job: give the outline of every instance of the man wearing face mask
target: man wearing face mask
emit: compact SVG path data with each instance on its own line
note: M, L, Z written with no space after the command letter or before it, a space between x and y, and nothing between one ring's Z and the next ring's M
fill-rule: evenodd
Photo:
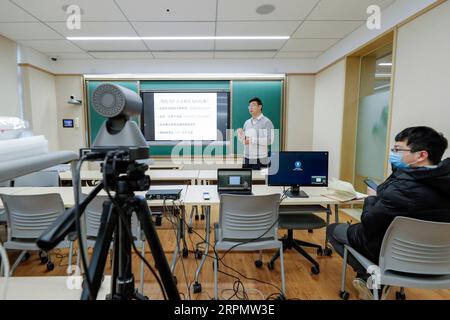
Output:
M238 129L238 137L244 145L244 161L243 168L250 168L254 170L259 170L264 167L267 167L269 160L268 146L272 144L274 139L274 126L270 119L262 114L263 104L260 98L255 97L249 101L248 109L252 117L245 122L243 129Z
M395 144L391 150L390 159L393 171L386 181L377 188L377 195L366 198L360 223L352 225L344 224L334 224L329 226L327 230L328 236L335 250L343 257L344 244L349 245L373 262L378 263L381 246L385 233L396 216L403 216L423 220L439 222L450 222L450 158L441 161L443 155L448 146L448 141L443 135L428 127L412 127L404 130L395 137ZM368 276L366 271L356 260L349 256L349 263L357 273L357 277L353 282L354 287L359 291L360 298L371 299L372 295L366 284ZM386 291L381 293L386 295Z

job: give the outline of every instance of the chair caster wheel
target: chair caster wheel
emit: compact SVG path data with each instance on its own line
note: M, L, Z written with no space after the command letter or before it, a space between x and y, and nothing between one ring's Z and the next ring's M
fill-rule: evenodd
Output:
M274 263L273 262L269 262L267 265L269 270L274 270Z
M396 293L396 300L406 300L406 294L402 293L399 291L397 292Z
M324 255L329 257L330 256L331 256L333 252L331 248L326 247L324 250Z
M47 266L46 266L48 271L52 271L54 268L55 267L53 262L49 261L47 262Z
M157 226L161 226L162 224L162 217L160 216L156 216L155 221L155 225Z
M196 250L195 253L195 258L199 260L202 259L202 255L203 255L201 251L200 250Z
M263 264L264 263L260 260L256 260L255 262L255 266L258 268L261 268Z
M188 253L189 253L187 248L183 248L182 251L182 255L184 258L188 257Z
M205 215L203 214L200 216L201 220L205 220Z
M196 293L200 293L202 291L202 287L200 283L196 282L193 285L193 292Z
M318 248L317 250L317 254L318 256L322 256L324 252L322 248Z
M311 271L314 275L318 275L320 272L320 271L319 267L315 266L313 266L312 268L311 266Z
M308 232L310 234L314 233L315 232L311 229L309 229Z
M45 264L49 262L48 257L44 256L41 256L40 258L41 264Z
M189 226L188 229L188 233L191 234L193 233L193 227Z
M349 293L345 291L341 291L339 294L340 298L344 300L348 300L349 298Z
M30 257L31 256L29 252L26 252L22 259L22 262L27 261Z
M195 220L199 220L199 215L195 215L194 219L195 217Z

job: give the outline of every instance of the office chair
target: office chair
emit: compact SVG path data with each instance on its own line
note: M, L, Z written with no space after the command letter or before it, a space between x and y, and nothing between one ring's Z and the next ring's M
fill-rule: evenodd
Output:
M320 273L320 268L319 263L306 252L302 247L316 248L319 256L323 255L330 256L332 253L331 249L327 247L327 238L325 241L325 249L323 249L321 245L311 243L300 240L294 239L293 234L293 230L312 230L324 228L329 224L329 218L332 212L328 209L324 208L323 209L327 214L327 219L326 223L323 219L312 213L307 212L308 208L307 206L285 206L280 208L279 221L278 225L280 229L287 229L287 235L280 239L283 244L282 250L285 251L288 249L294 249L314 265L311 268L311 272L316 275ZM280 251L277 251L268 264L268 269L273 270L274 268L274 262L280 256Z
M396 217L386 232L382 243L378 265L372 262L351 247L346 245L344 251L340 297L345 300L349 299L349 294L345 289L347 262L349 252L365 268L372 271L372 278L380 285L396 286L401 288L396 294L397 301L406 299L404 288L443 289L450 289L450 223L431 222L404 217ZM374 285L373 292L373 300L379 300L378 288Z
M47 230L50 226L64 210L64 206L60 194L19 195L10 195L0 194L6 212L8 229L7 230L7 240L4 244L4 248L8 250L21 250L20 254L11 268L11 276L22 260L30 258L28 251L39 251L39 255L42 263L47 265L47 270L53 270L54 266L49 253L42 252L35 242L43 232ZM65 248L73 246L73 241L62 241L57 248ZM71 260L69 258L69 267Z
M277 249L280 251L282 244L278 239L277 230L277 225L280 196L279 194L257 196L249 195L221 195L220 201L219 222L214 228L215 236L214 281L214 298L218 300L218 252L227 250L260 251L266 249ZM282 295L285 296L285 285L283 251L281 251L280 256Z

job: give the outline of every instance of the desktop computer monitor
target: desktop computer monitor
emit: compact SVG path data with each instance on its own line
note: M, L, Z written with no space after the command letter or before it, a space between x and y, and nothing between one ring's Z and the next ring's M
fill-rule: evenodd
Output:
M300 187L328 187L328 172L329 152L312 152L306 151L304 152L284 152L272 153L271 158L271 162L268 173L267 182L268 186L287 186L291 188L287 191L287 196L295 198L296 197L307 198L308 196L305 192L300 190Z

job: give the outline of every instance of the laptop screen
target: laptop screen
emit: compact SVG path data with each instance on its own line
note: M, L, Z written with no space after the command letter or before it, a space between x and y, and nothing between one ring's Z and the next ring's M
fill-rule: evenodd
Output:
M218 169L218 191L251 191L252 187L252 169Z

